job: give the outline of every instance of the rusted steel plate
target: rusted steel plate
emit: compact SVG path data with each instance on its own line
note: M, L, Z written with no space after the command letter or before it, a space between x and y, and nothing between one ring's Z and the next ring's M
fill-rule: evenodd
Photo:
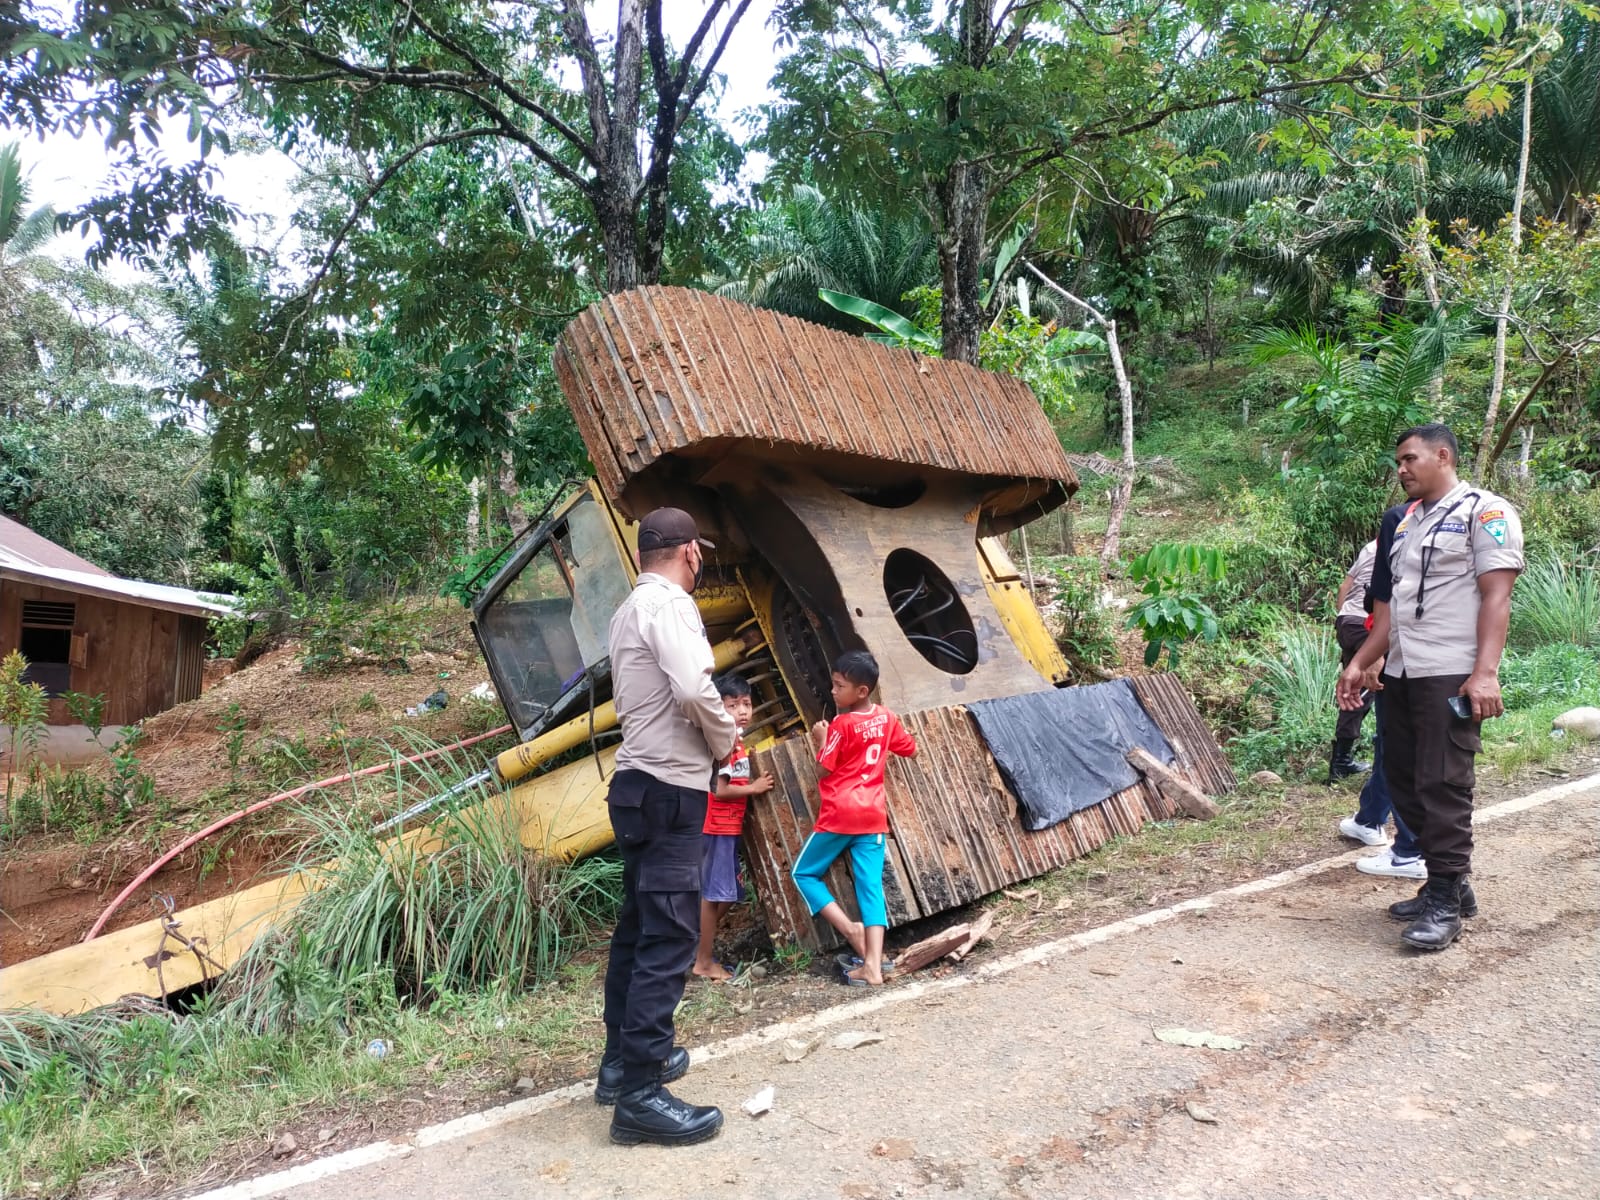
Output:
M891 828L884 886L893 926L960 906L1084 856L1120 835L1134 835L1146 822L1174 817L1174 807L1144 780L1048 829L1033 834L1022 829L1015 798L1008 792L971 718L961 706L951 706L902 715L902 721L920 744L916 759L893 759L886 774ZM768 799L752 801L746 820L745 851L765 913L769 931L778 942L796 941L815 951L838 944L830 928L811 919L788 875L818 812L817 774L810 739L796 736L759 757L777 782ZM1178 752L1172 768L1211 795L1225 794L1237 785L1227 763L1180 683L1169 675L1134 679L1141 701ZM841 862L829 875L829 886L846 910L857 916L852 884Z
M831 452L992 477L1053 481L1075 490L1076 478L1034 396L1022 381L961 364L934 359L688 289L651 287L609 296L586 309L563 333L555 352L557 374L606 492L619 497L630 480L663 457L709 443Z

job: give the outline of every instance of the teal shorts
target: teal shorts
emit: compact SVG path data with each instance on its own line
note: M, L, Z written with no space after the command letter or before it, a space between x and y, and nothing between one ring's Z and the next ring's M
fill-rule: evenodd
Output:
M862 923L868 926L888 926L882 881L886 849L886 834L846 834L815 831L808 837L790 875L813 916L835 900L823 878L836 859L846 851L850 856L850 866Z

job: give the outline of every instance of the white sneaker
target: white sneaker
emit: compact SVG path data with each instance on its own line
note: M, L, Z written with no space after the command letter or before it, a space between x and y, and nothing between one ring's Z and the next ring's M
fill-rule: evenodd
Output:
M1391 842L1385 829L1375 829L1360 823L1353 816L1342 819L1339 823L1338 828L1341 835L1369 846L1387 846Z
M1428 876L1426 865L1420 857L1402 860L1396 859L1391 848L1385 848L1382 852L1359 859L1355 865L1358 871L1373 875L1409 879L1426 880Z

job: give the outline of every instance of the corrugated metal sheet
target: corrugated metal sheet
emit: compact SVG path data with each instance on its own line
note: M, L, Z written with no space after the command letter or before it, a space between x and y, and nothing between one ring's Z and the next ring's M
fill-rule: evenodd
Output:
M0 562L75 571L98 576L108 576L109 573L10 518L0 516Z
M1174 809L1154 787L1143 781L1045 831L1026 833L1018 819L1016 801L1002 781L969 715L959 706L901 715L919 745L918 757L892 760L887 776L892 830L884 883L891 925L898 925L966 904L1086 855L1118 835L1135 833L1146 821L1173 817ZM836 943L830 930L812 920L788 876L817 815L817 776L809 738L794 738L761 755L758 767L773 772L777 785L769 801L754 800L747 811L745 849L772 935L819 949ZM1178 773L1211 795L1224 794L1237 786L1233 774L1180 683L1168 674L1133 679L1142 703L1174 746ZM828 878L837 899L855 915L853 887L841 860Z
M996 477L1059 481L1075 489L1076 478L1034 395L1020 380L886 346L704 293L680 288L650 287L609 296L584 311L564 332L554 353L557 374L606 491L619 497L629 480L664 456L703 443L784 445Z
M238 613L238 601L232 596L200 592L185 588L125 579L105 574L93 575L78 571L0 561L0 577L60 590L96 596L199 617L231 616Z

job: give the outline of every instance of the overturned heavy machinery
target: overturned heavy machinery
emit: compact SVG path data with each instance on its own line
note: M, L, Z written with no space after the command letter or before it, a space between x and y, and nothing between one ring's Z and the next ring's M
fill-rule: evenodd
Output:
M697 597L720 670L737 670L752 682L758 709L745 739L778 786L748 809L745 852L773 939L825 946L832 932L812 921L787 875L817 812L816 773L805 728L829 715L829 663L843 649L867 647L881 662L880 700L900 714L922 751L888 769L891 834L885 888L894 925L941 912L1062 864L1176 809L1154 776L1171 774L1212 795L1232 789L1233 776L1181 687L1168 675L1076 688L1002 536L1066 502L1077 481L1035 399L1021 381L891 348L685 289L648 288L609 297L583 312L556 347L556 370L597 472L571 488L505 554L473 603L474 629L519 742L484 772L506 786L494 801L516 812L525 844L561 858L596 852L612 841L605 797L619 736L604 642L609 617L635 579L634 520L662 503L687 508L717 545ZM0 1008L30 1004L70 1013L136 993L157 995L204 981L318 884L304 871L177 914L185 943L174 943L172 919L129 928L0 971ZM397 837L427 846L426 804L394 821ZM831 885L845 903L854 894L842 859ZM1147 776L1127 765L1127 752L1155 765Z
M842 649L868 647L881 662L880 700L900 714L924 750L890 766L891 849L885 885L894 924L941 912L1052 868L1174 810L1165 793L1124 761L1138 745L1206 792L1230 791L1233 776L1181 687L1165 675L1060 693L1069 672L1001 538L1066 501L1078 483L1034 397L1019 380L912 354L688 290L655 287L610 297L586 311L561 338L556 368L598 476L491 580L475 603L476 629L498 689L526 742L500 759L501 778L522 779L552 751L592 737L595 763L577 768L591 782L578 813L564 788L528 798L553 843L568 851L609 842L602 774L615 727L603 646L606 621L634 577L629 520L665 503L689 509L717 544L699 600L720 667L747 675L759 702L747 741L778 784L769 798L749 805L745 850L772 936L817 947L832 937L808 915L787 875L817 812L816 772L805 727L828 715L829 664ZM842 861L833 882L836 896L853 896ZM547 742L552 724L569 732Z

